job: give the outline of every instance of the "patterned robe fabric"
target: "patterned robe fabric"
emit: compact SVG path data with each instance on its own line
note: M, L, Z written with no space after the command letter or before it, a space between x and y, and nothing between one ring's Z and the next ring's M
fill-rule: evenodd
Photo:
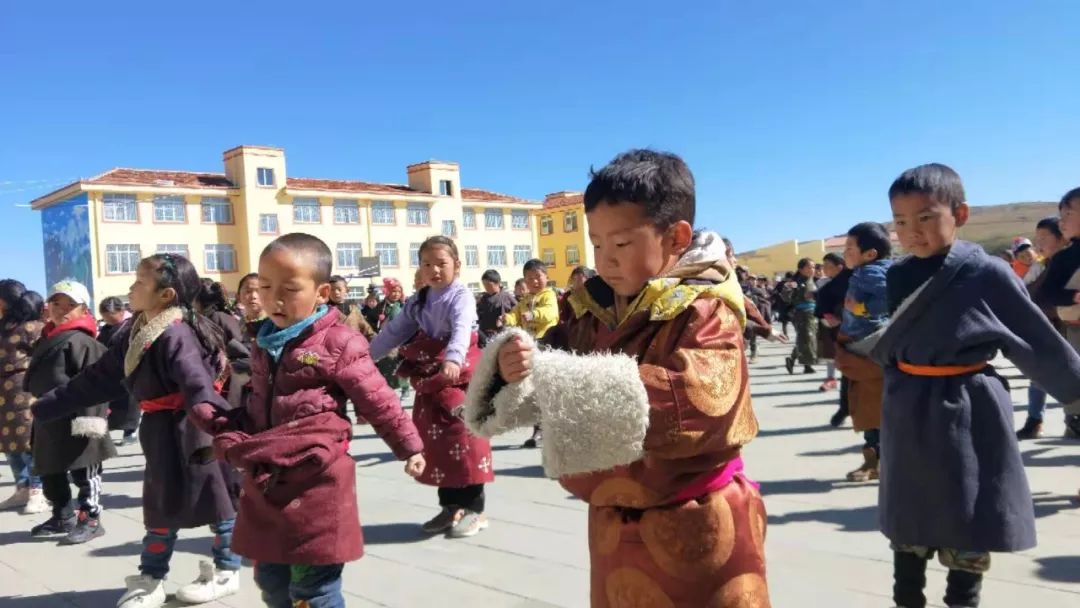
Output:
M39 339L43 326L38 320L17 325L13 328L0 334L0 452L7 453L29 452L32 424L31 405L34 397L23 388L25 374L30 362L33 345Z
M882 367L869 358L848 351L843 345L851 341L840 333L835 351L836 366L848 381L848 405L854 430L859 432L871 429L879 429L881 424L884 377Z
M424 443L424 456L428 466L419 480L423 484L446 488L456 488L493 482L494 478L491 447L488 440L471 434L462 420L455 415L455 410L464 403L466 389L480 355L477 345L478 335L473 331L460 378L452 384L440 375L447 341L432 338L419 331L412 339L399 349L403 361L398 369L399 376L409 379L416 392L412 413L414 422Z
M643 460L607 471L562 477L561 484L573 494L588 502L592 608L768 608L770 603L765 575L765 508L757 488L740 474L722 488L685 501L679 495L740 456L741 448L757 434L758 426L752 410L742 334L745 321L741 291L725 264L716 262L709 266L684 269L681 276L652 280L619 320L614 315L612 290L599 278L590 280L583 291L570 296L576 317L555 329L547 341L550 345L579 353L617 352L636 357L651 407Z

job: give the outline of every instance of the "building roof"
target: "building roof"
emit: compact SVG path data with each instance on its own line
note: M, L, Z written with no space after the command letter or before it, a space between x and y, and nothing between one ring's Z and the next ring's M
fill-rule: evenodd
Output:
M547 195L543 204L543 209L546 210L570 206L574 206L583 204L583 194L578 192L560 192Z
M38 198L32 203L43 202L54 194L77 185L97 185L220 189L236 187L221 173L115 168L93 177L79 180ZM345 180L287 177L286 187L300 190L397 195L407 196L411 195L430 196L428 193L413 189L406 185ZM473 188L461 188L462 200L480 202L509 202L525 204L535 204L530 201L509 195Z

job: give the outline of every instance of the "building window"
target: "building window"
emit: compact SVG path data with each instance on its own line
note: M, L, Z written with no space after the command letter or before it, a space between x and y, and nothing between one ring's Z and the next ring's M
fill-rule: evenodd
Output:
M551 216L542 216L540 220L540 235L550 235L554 233L553 225L553 221Z
M453 196L453 185L452 181L448 180L439 180L439 191L442 196Z
M478 246L472 245L467 245L464 249L466 267L473 268L478 268L480 265L479 253Z
M410 267L416 268L420 266L420 251L421 243L410 243Z
M359 206L357 201L349 200L335 200L333 204L334 212L334 224L360 224Z
M377 225L393 225L396 223L395 218L395 212L393 203L389 201L374 201L372 204L372 224Z
M466 208L462 210L463 216L463 227L466 229L476 229L476 214L474 209L470 208Z
M155 196L153 200L154 216L154 221L161 223L182 223L186 222L186 205L182 196Z
M121 244L119 245L106 245L106 253L107 273L112 274L129 274L135 272L141 259L141 254L139 245L135 244Z
M577 219L577 215L576 211L569 211L564 214L564 232L576 232L578 229Z
M365 287L359 286L355 287L351 286L347 288L347 301L354 302L359 302L365 299L366 293Z
M566 247L566 262L567 266L577 266L580 262L580 256L578 248L576 245L571 245Z
M486 229L497 229L501 230L504 226L503 221L503 211L500 209L489 209L485 211L485 223Z
M515 245L513 250L514 260L514 266L522 266L532 258L532 253L531 246L527 245Z
M451 238L457 238L457 233L456 222L453 220L443 220L442 225L442 235Z
M395 268L399 266L397 244L395 243L383 243L375 243L375 253L382 267L390 267Z
M103 217L105 221L126 222L138 222L138 214L135 194L118 194L106 193L103 197Z
M340 268L359 268L360 260L362 256L362 244L354 242L352 243L337 243L336 255L337 265Z
M156 250L156 254L167 254L180 256L190 260L189 250L187 244L158 244Z
M556 263L555 251L551 248L546 248L542 250L542 260L544 264L550 267L554 266Z
M321 216L320 205L317 199L313 198L293 198L293 207L294 223L299 224L317 224L321 223Z
M467 285L468 289L474 293L475 294L480 292L481 290L481 284L479 283L468 283Z
M257 176L258 186L264 186L271 187L275 185L274 174L274 169L261 167L257 169Z
M512 229L525 230L529 228L529 215L528 211L522 210L513 210L511 214L512 218Z
M430 211L428 205L424 203L408 203L407 208L407 225L412 226L430 226L431 222L430 215Z
M211 244L205 246L205 266L207 272L236 272L236 257L233 245L221 244Z
M202 197L201 203L202 215L202 222L212 224L233 224L232 206L228 199L223 197Z
M259 214L259 233L264 234L275 235L279 233L279 226L277 214Z
M488 246L487 249L488 266L495 267L506 267L507 265L506 247L501 245L497 246Z

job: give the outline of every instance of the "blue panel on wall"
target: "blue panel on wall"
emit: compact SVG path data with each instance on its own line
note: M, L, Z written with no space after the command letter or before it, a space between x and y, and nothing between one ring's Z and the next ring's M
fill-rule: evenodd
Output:
M42 224L47 289L64 278L72 278L84 284L93 294L93 277L90 238L88 198L85 192L42 210Z

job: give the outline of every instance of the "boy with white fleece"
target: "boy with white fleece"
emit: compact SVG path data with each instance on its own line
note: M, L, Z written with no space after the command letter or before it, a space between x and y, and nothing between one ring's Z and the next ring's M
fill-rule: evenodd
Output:
M572 319L553 328L543 341L557 350L538 350L526 332L511 330L491 341L475 371L465 405L465 418L473 431L488 436L540 422L544 429L543 460L546 473L590 505L591 607L602 608L628 605L744 608L769 606L764 559L765 510L756 486L742 475L741 449L759 429L751 407L742 333L745 320L743 296L718 235L694 232L695 195L693 175L678 156L646 150L625 152L594 175L583 197L599 275L571 293Z

